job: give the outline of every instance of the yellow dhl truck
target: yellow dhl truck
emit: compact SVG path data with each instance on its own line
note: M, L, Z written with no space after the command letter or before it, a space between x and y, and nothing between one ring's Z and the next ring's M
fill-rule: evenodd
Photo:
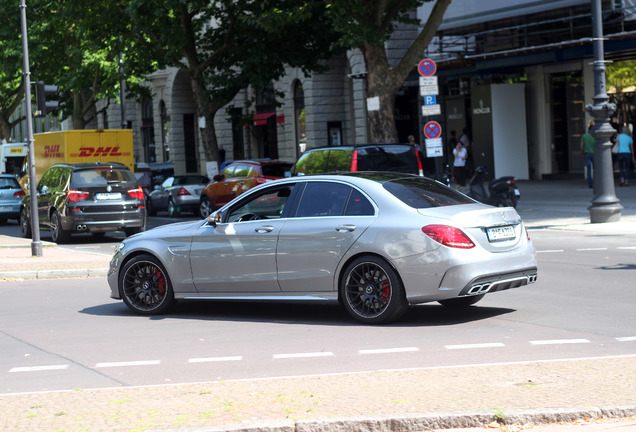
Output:
M36 184L48 168L57 163L108 162L118 162L126 165L134 172L133 134L131 129L105 129L103 130L70 130L58 132L49 132L34 134L34 150L36 174ZM24 188L28 183L28 157L23 170L25 175L19 180Z

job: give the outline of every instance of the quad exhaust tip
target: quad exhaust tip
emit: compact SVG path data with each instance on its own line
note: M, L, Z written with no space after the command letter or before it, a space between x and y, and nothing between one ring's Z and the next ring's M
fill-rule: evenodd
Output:
M492 291L493 292L522 286L535 283L537 279L537 274L532 274L513 278L506 279L498 281L474 285L466 293L466 295L481 295Z

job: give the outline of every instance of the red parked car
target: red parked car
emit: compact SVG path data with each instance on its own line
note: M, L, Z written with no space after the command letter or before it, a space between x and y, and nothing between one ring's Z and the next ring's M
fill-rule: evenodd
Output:
M199 209L202 218L206 218L216 209L221 207L239 195L252 188L260 184L273 180L290 176L290 172L293 165L292 162L277 160L239 160L231 163L219 174L215 175L212 180L201 192Z

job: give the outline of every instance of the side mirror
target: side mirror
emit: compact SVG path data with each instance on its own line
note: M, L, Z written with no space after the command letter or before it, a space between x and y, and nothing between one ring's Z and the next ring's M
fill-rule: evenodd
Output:
M223 180L224 178L224 176L220 174L216 174L215 176L214 174L213 180L218 182Z
M222 213L219 211L213 213L209 216L207 220L208 224L214 227L222 223Z

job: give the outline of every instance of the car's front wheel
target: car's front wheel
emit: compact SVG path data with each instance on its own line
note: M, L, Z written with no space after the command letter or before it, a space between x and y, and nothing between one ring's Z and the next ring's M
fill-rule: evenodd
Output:
M344 272L344 276L341 281L340 294L344 306L351 316L362 323L373 324L381 324L399 319L405 312L408 306L403 285L396 271L384 260L375 256L363 256L356 259L348 265Z
M207 196L205 196L201 198L199 210L201 218L205 219L208 218L213 211L213 208L211 202Z
M31 223L26 210L25 208L22 208L20 212L19 224L22 237L27 238L31 238L32 234Z
M170 280L166 271L157 258L146 253L133 258L124 265L119 276L119 284L120 292L125 304L134 312L144 315L158 315L167 312L175 302L174 295Z

